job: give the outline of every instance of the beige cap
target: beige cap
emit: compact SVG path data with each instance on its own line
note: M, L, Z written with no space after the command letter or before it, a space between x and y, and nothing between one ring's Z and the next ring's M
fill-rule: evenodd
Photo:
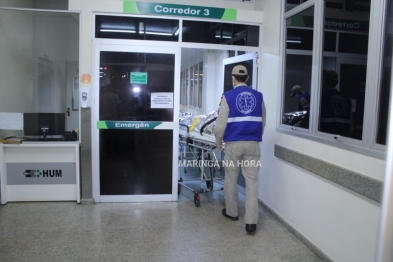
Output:
M238 65L234 67L232 71L232 75L239 75L244 76L248 75L248 72L246 67L242 65Z

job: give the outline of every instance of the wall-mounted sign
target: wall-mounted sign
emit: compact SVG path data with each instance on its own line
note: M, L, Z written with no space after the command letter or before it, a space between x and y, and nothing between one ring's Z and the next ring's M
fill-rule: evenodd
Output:
M23 130L23 113L16 113L4 112L0 112L0 129L9 130Z
M147 14L152 15L159 15L180 16L199 17L220 19L227 20L236 20L236 9L235 9L208 7L199 6L183 5L172 4L160 3L138 2L134 1L123 0L123 12L126 13Z
M169 92L160 92L156 93L151 93L151 108L173 108L173 93Z
M147 84L147 73L145 72L130 72L130 83L133 84Z
M71 163L62 162L58 163L6 163L7 177L7 185L37 185L60 184L76 184L76 163Z

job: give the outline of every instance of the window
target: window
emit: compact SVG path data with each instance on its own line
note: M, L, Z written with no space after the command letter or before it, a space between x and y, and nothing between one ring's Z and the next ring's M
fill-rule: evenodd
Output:
M173 41L177 42L179 38L178 36L179 24L178 20L136 17L122 16L114 16L96 15L96 30L95 34L96 38L125 39L147 40L164 41Z
M149 40L162 41L169 41L176 42L180 41L179 32L182 31L182 42L214 44L242 46L259 47L259 35L260 27L256 25L250 25L234 23L216 22L208 22L184 20L180 29L179 19L153 18L126 16L121 16L95 15L95 38L118 39Z
M194 21L190 21L184 20L182 32L183 32L183 42L203 43L212 44L232 45L243 46L252 46L257 47L259 44L259 26L226 23L208 22Z
M9 131L8 135L24 136L33 141L54 141L75 140L76 136L69 136L65 134L79 128L79 101L73 101L74 79L79 79L79 14L71 12L43 11L35 10L6 9L0 8L0 16L2 20L2 30L0 30L0 39L5 40L0 42L0 61L2 61L2 67L0 75L0 112L15 113L24 113L26 118L25 125L17 130ZM4 131L0 130L1 137Z
M196 108L202 108L202 98L203 92L202 94L203 84L203 62L200 62L182 71L181 76L181 104L185 106Z
M334 0L319 1L315 0L302 1L286 0L287 8L291 4L291 10L284 13L282 33L285 42L283 46L283 73L281 106L282 110L279 131L292 134L370 155L383 158L385 153L388 113L390 88L391 82L392 46L391 26L393 18L391 7L387 5L386 15L381 12L383 4L375 1L365 0L360 4L349 5L348 1ZM374 21L370 21L370 15L379 18ZM370 29L384 27L384 31ZM372 15L369 10L375 10ZM377 5L373 9L370 5Z
M312 64L313 32L313 24L314 8L312 7L303 11L292 17L286 19L286 47L285 67L284 100L283 109L284 111L283 124L288 125L296 125L296 126L308 129L309 127L309 117L311 84ZM300 115L304 118L301 122L294 123L292 117L295 115Z
M370 12L365 12L356 19L349 20L348 18L352 12L348 10L338 12L334 10L326 8L324 22L324 32L335 32L337 35L336 47L334 48L338 52L326 53L323 54L320 91L321 92L320 103L320 110L318 130L322 132L355 139L362 140L363 134L364 109L365 101L367 62L369 27L369 22Z

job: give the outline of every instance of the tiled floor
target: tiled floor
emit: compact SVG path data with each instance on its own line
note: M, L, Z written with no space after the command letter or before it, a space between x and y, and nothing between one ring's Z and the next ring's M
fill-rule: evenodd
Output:
M295 262L320 261L318 257L278 222L270 216L260 206L258 228L255 236L246 235L242 213L239 214L239 221L232 221L222 216L221 211L224 206L223 192L219 191L202 194L201 207L195 207L192 192L183 188L178 202L120 203L103 203L92 205L81 205L71 202L11 203L0 206L0 261L40 261L133 261L137 262L152 261L237 261L266 261L273 262L286 261ZM244 213L244 196L240 193L240 212Z

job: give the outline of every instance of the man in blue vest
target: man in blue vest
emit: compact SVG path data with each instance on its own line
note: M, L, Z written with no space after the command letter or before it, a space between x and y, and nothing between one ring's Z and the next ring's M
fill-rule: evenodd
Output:
M298 110L301 111L305 111L307 112L302 120L300 124L300 127L307 128L308 130L309 126L309 117L310 111L309 113L310 105L310 94L303 90L303 89L300 85L296 85L292 87L290 97L297 97L298 99Z
M324 70L323 73L322 86L323 90L322 95L321 106L320 125L319 130L322 132L348 137L352 137L351 136L353 129L352 104L350 98L346 95L337 90L336 86L338 83L338 75L336 71L330 70Z
M222 214L231 220L238 221L238 191L237 184L240 168L245 179L246 187L246 200L244 221L246 225L246 232L249 234L255 234L258 218L258 175L260 164L260 148L258 143L262 141L263 125L263 94L245 85L249 77L246 67L242 65L236 65L232 71L232 78L234 89L224 93L221 102L218 116L216 121L215 134L217 148L223 151L223 142L225 142L225 155L223 163L225 174L224 194L226 207L222 210Z

